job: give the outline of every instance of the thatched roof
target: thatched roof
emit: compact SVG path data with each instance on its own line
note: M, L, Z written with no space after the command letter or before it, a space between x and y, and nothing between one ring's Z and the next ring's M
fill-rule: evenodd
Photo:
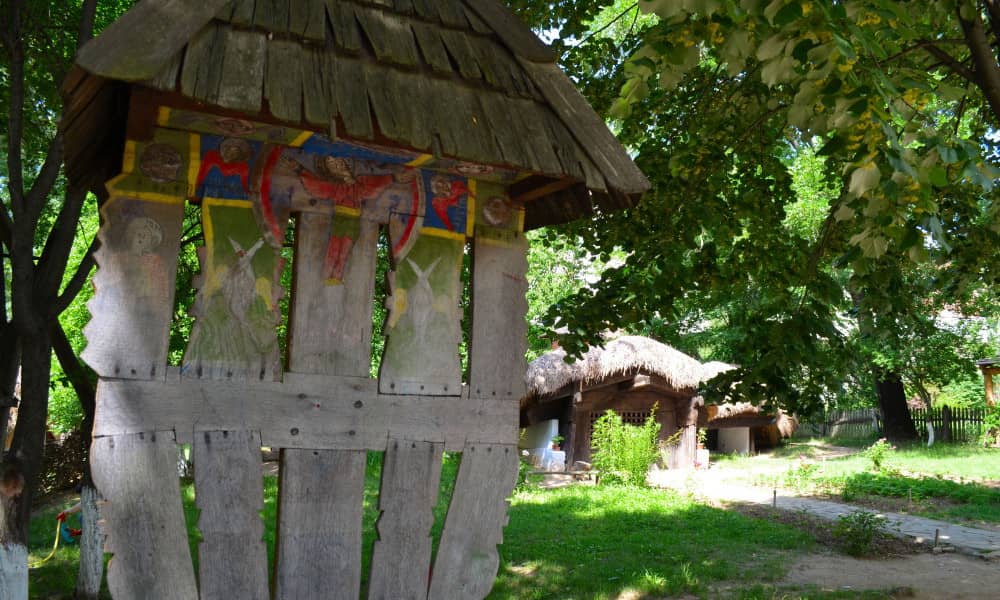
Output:
M126 83L164 92L184 101L306 129L329 131L330 137L406 148L439 157L516 170L528 176L511 187L511 195L526 203L526 229L565 222L594 212L633 207L650 185L604 123L556 64L556 55L497 0L143 0L80 50L76 66L64 86L67 173L75 183L97 189L120 163Z
M706 379L702 364L693 358L669 346L643 336L625 336L605 343L604 347L592 346L581 359L569 364L565 362L566 351L558 349L541 356L530 364L526 376L529 397L553 394L571 382L582 381L585 385L611 376L641 372L662 377L668 384L677 389L693 389Z
M725 372L738 368L739 366L719 361L712 361L702 364L704 381L710 380L719 374Z
M730 426L749 426L774 425L783 437L790 437L798 426L798 422L796 418L779 410L774 413L766 413L760 407L744 402L738 402L715 405L706 405L700 410L699 421L699 426L711 428Z

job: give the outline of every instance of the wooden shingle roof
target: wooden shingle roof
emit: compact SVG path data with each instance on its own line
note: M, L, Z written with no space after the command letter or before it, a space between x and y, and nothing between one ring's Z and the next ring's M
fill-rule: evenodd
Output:
M95 165L94 143L115 144L112 124L122 116L114 103L128 81L219 108L329 132L332 137L395 145L439 156L516 169L530 175L513 186L510 192L526 201L526 228L568 221L591 213L594 209L613 210L633 206L650 185L603 122L556 64L553 52L497 0L144 0L79 51L76 69L66 84L67 169L72 179L95 184L113 165Z

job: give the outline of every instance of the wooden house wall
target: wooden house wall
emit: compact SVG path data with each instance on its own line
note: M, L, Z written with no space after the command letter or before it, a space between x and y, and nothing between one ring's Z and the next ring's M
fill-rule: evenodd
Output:
M573 407L571 423L566 424L568 435L562 433L562 423L560 433L566 438L567 464L577 461L589 462L591 457L591 438L592 420L610 409L619 413L651 411L656 404L655 420L661 425L659 439L665 440L676 432L679 420L677 414L678 407L686 407L690 398L677 396L655 391L623 391L606 389L583 390L581 401Z

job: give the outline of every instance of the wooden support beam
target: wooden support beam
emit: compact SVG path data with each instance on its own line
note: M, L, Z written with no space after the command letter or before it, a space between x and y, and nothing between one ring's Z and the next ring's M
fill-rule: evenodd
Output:
M362 450L383 451L390 438L443 443L446 451L461 451L468 442L495 444L516 444L517 438L517 401L503 397L469 398L465 389L461 396L412 396L378 394L374 379L285 373L284 382L262 382L251 384L224 381L181 379L173 369L164 381L147 381L100 379L98 386L94 437L156 431L175 431L180 441L190 441L193 432L245 430L260 431L262 445L285 448Z

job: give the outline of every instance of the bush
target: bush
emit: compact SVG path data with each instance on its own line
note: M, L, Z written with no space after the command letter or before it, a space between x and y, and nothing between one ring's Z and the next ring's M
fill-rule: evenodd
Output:
M865 456L870 459L872 463L873 471L881 471L888 455L892 451L897 449L884 438L880 438L862 453Z
M595 422L593 431L592 444L595 450L592 459L593 468L598 471L598 484L644 486L649 466L657 459L658 453L657 441L660 425L654 419L655 407L642 427L625 424L619 415L610 409Z
M871 512L861 510L839 516L833 530L833 535L840 545L843 551L852 556L867 556L873 551L873 544L877 538L884 536L887 532L885 519Z

